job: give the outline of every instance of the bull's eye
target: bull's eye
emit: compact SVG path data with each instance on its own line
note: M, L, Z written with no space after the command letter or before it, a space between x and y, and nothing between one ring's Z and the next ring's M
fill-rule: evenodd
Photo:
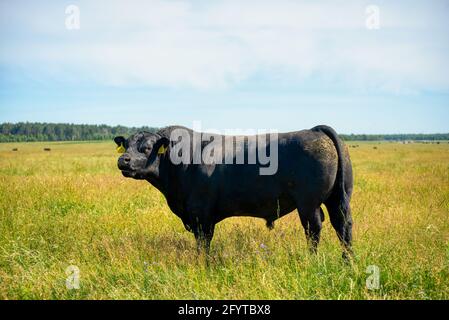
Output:
M140 145L138 150L140 153L144 153L146 154L151 152L151 146L143 144L141 145Z

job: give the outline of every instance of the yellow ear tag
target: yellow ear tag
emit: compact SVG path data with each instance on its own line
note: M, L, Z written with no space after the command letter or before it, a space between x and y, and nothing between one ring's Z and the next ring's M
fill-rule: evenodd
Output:
M126 149L124 147L122 142L119 147L116 148L117 152L122 154L125 153Z
M160 154L165 154L166 150L167 152L168 147L164 147L164 145L163 145L159 148L158 152L158 156Z

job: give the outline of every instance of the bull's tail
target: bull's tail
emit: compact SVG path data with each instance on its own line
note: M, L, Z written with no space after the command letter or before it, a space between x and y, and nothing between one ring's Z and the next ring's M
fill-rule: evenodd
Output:
M353 254L352 247L352 219L349 201L350 195L346 194L345 179L346 176L345 171L346 162L345 164L345 152L343 143L338 137L337 133L331 128L327 126L317 126L311 131L321 132L327 135L333 142L337 151L338 157L338 166L336 178L332 193L329 198L325 203L328 210L331 222L344 248L343 254L343 258L348 261Z
M334 144L337 151L338 159L338 168L337 172L336 179L334 186L333 194L335 194L339 200L339 208L342 213L348 212L349 208L349 200L345 190L345 161L344 148L343 144L334 129L328 126L321 125L315 127L311 129L312 131L321 132L327 135L331 139Z

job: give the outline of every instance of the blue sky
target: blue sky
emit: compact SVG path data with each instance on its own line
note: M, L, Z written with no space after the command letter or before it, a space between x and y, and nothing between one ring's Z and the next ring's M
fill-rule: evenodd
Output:
M201 121L204 129L277 129L281 131L296 130L329 123L342 133L426 133L449 132L449 64L447 57L449 49L449 3L445 1L220 1L24 1L1 1L0 6L0 122L31 121L162 126L173 124L192 126L193 121ZM69 4L76 5L80 13L80 29L68 30L65 23L68 16L65 11ZM367 28L367 21L372 24L370 4L379 9L378 29Z

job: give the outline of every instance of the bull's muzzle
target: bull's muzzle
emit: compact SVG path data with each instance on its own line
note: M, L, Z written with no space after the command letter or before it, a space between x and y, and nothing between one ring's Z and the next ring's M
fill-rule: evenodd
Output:
M129 154L123 154L118 160L118 168L121 170L128 170L132 169L130 167L131 158Z

